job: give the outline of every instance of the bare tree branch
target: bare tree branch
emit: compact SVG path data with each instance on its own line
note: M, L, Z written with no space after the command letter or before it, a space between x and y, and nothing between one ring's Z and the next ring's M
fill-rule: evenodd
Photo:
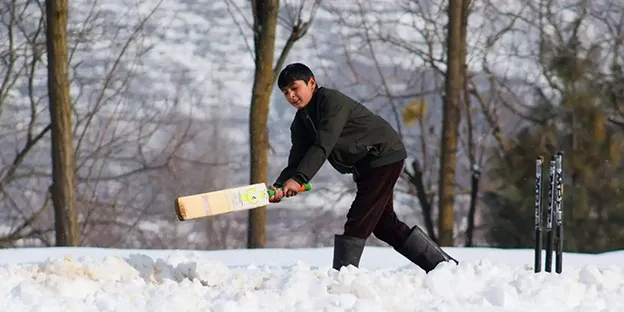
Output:
M320 4L320 0L308 0L313 2L309 16L304 22L302 19L302 11L306 0L301 0L301 1L297 8L295 15L287 18L281 18L282 24L290 28L291 30L290 34L284 45L276 62L274 68L274 73L273 78L275 83L279 74L290 51L296 42L306 34L312 22ZM287 4L286 9L288 10L289 6Z

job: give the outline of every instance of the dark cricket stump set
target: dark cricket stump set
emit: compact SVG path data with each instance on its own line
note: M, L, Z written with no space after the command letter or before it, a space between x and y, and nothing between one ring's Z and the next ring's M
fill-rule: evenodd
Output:
M542 180L544 165L544 157L539 154L536 160L535 203L535 260L534 267L535 273L542 272L542 245L543 241L542 232L545 231L546 241L545 272L552 272L553 252L553 248L556 256L555 263L555 269L556 273L562 273L563 239L563 220L562 216L563 192L563 152L559 151L550 157L549 167L548 192L545 229L542 223L543 214L542 203Z

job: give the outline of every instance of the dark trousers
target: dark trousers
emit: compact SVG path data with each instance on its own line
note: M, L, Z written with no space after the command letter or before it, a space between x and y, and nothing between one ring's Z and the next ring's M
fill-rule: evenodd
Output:
M359 175L356 182L357 186L357 192L355 198L347 215L347 220L344 226L344 235L367 239L372 233L381 240L393 247L400 247L405 241L409 235L410 229L406 224L399 220L394 211L393 202L393 191L396 183L403 169L404 162L402 161L375 168L367 168L359 171Z

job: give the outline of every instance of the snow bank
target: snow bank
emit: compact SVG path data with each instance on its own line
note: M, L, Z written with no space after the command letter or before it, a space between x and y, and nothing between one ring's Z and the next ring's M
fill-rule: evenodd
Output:
M207 251L163 250L134 250L83 248L0 249L0 296L5 299L0 302L0 311L293 311L607 311L624 311L624 271L621 265L624 253L616 252L599 255L565 254L563 274L532 273L532 250L512 250L447 248L449 252L460 259L460 265L443 264L427 275L389 248L367 247L360 268L349 267L338 272L330 269L331 248L291 250L276 249Z

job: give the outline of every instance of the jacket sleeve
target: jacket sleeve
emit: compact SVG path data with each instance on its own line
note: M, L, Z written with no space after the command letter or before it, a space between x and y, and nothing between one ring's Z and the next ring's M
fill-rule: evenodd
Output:
M291 146L288 158L288 164L282 171L272 186L281 187L286 180L296 175L296 170L306 151L311 143L309 139L304 134L299 120L295 119L292 123L290 128L291 134ZM299 181L297 182L301 183L303 182Z
M295 179L300 183L306 183L310 181L319 170L330 154L342 133L344 127L350 114L349 106L344 103L340 100L333 100L330 96L319 102L318 123L317 128L316 138L307 151L300 162L295 175Z

